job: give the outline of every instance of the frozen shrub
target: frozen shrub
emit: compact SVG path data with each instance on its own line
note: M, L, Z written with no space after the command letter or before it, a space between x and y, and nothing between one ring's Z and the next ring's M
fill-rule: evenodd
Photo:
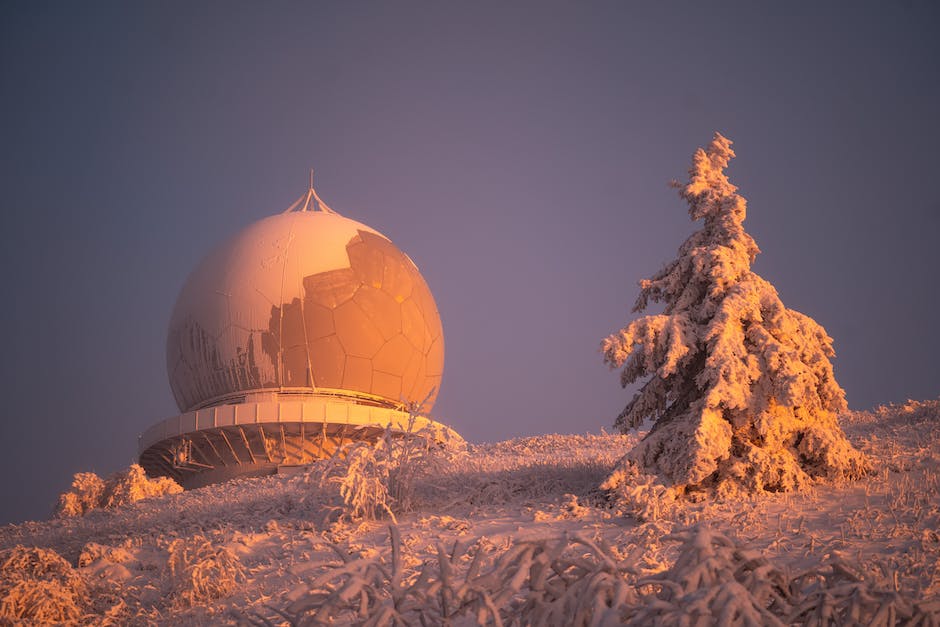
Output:
M245 580L245 570L234 552L228 547L214 545L206 538L198 535L191 538L173 540L168 549L169 555L165 571L165 576L176 600L184 606L196 606L212 600L224 597L234 590L238 583Z
M390 467L393 462L384 438L373 444L366 442L356 442L341 449L334 458L321 478L321 487L328 483L338 488L343 504L343 515L352 520L365 519L370 521L388 514L394 521L394 515L390 507L389 481Z
M401 434L387 429L375 443L363 441L354 442L337 451L333 457L320 465L319 490L337 486L342 502L342 516L352 520L373 520L387 516L395 521L395 512L406 512L414 509L418 479L441 468L447 457L448 449L435 438L433 433L423 430Z
M783 572L775 568L759 552L746 550L725 536L703 525L668 536L667 540L683 542L676 563L666 571L637 582L641 586L652 586L656 592L646 598L646 602L631 618L631 624L710 624L733 625L783 625L778 616L786 616L791 609L792 597L788 578Z
M94 473L78 473L74 476L71 489L60 496L53 515L58 518L81 516L93 509L100 508L108 509L143 499L182 492L182 487L170 478L162 477L150 479L139 465L133 464L127 470L116 472L104 480Z
M104 481L96 474L92 472L85 473L75 473L70 490L60 495L53 514L57 518L63 518L83 515L92 509L99 507L104 488Z
M639 598L634 585L636 571L632 560L622 558L616 550L601 541L595 542L579 535L564 535L555 542L543 540L521 544L531 548L531 557L522 561L515 570L508 554L500 559L495 570L502 573L494 583L501 588L511 588L519 579L520 572L528 575L519 589L524 600L511 602L503 617L508 623L516 616L521 624L568 626L622 624L628 608L634 605Z
M18 546L0 553L0 621L4 624L76 624L85 615L87 590L84 580L72 569L69 563L53 550Z
M624 513L630 515L642 522L659 520L674 510L676 506L677 488L664 485L660 478L640 471L632 461L626 460L619 463L614 470L600 486Z
M180 493L184 489L172 479L167 477L149 478L143 468L137 464L133 464L126 470L115 473L108 478L105 484L100 507L111 508L135 502L142 499Z
M856 566L839 556L835 556L826 563L794 579L792 584L799 592L799 601L788 616L788 623L803 625L849 625L854 624L877 625L940 625L940 600L929 601L918 599L881 585Z
M837 414L846 409L844 393L834 377L830 358L834 356L831 337L812 318L785 307L772 285L749 269L760 249L743 227L747 205L723 172L734 155L730 141L717 133L708 148L695 153L688 183L677 187L689 206L690 217L705 223L680 246L678 256L650 279L641 281L634 312L644 311L651 302L664 303L663 314L642 316L602 342L604 360L613 368L620 368L623 386L645 378L646 382L615 421L624 432L651 418L655 421L649 433L628 455L628 461L676 486L693 489L724 484L723 491L784 491L801 487L812 477L856 478L868 470L868 460L848 443L837 421Z
M451 434L445 432L442 434L435 425L415 431L410 431L397 438L387 431L383 438L386 442L385 447L389 452L392 462L389 469L389 477L388 490L393 509L400 513L413 511L417 507L418 491L421 479L425 477L436 477L448 466L453 459L465 451L465 444L462 440L454 441L447 439Z

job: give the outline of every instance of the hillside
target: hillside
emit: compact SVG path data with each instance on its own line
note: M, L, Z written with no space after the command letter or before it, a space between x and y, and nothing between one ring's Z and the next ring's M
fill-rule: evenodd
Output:
M83 517L8 525L0 529L2 616L8 619L28 610L85 624L317 624L318 620L391 624L396 617L408 622L500 623L591 624L728 618L729 624L788 622L807 624L835 616L861 621L915 618L937 625L940 614L940 400L845 414L841 422L851 442L875 461L876 471L859 482L843 485L820 483L800 494L763 494L724 501L656 502L645 486L635 486L636 503L645 504L644 517L626 503L611 503L596 489L618 459L638 441L638 435L549 435L471 446L465 451L406 450L407 466L392 470L394 525L378 500L361 493L354 503L375 505L356 512L344 503L342 489L370 489L390 470L381 457L361 450L347 462L320 462L303 474L237 481L106 510L94 510ZM17 546L42 548L49 551L10 550Z

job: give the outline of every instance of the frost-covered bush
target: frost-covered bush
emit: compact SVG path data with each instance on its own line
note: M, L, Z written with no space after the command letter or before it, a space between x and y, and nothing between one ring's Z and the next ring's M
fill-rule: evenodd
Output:
M64 518L83 515L92 509L99 507L104 488L104 481L96 474L92 472L75 473L70 490L60 495L53 514L57 518Z
M18 546L0 553L0 624L76 624L85 615L88 590L84 582L67 561L54 551L49 549Z
M128 469L114 473L104 480L94 473L78 473L74 476L71 489L60 495L53 515L58 518L64 518L83 515L92 509L101 508L109 509L143 499L182 492L183 488L172 479L165 477L150 479L139 465L133 464Z
M659 477L641 472L633 463L620 463L599 487L613 497L613 501L622 509L624 514L630 515L642 522L660 520L675 509L678 495L676 487L664 485Z
M462 439L452 440L450 433L441 431L435 425L416 430L411 430L397 438L387 431L383 437L385 441L384 448L388 452L392 462L389 469L388 482L388 490L393 510L400 513L411 512L419 505L419 492L422 478L435 478L451 465L453 461L464 456L466 445Z
M341 448L328 460L315 467L320 474L317 488L323 492L331 487L338 488L342 503L342 516L351 520L373 520L387 516L395 521L395 513L411 511L414 507L418 479L441 468L452 451L432 431L422 430L400 434L388 429L376 442L358 441Z
M338 451L326 466L320 481L320 490L333 486L338 488L343 505L342 516L352 520L373 520L387 515L394 519L389 491L390 472L393 461L391 450L387 445L386 439L382 438L373 444L365 441L355 442Z
M652 587L653 593L647 595L644 604L631 618L631 625L658 624L782 625L780 617L789 615L793 598L788 577L757 552L745 549L727 537L704 525L666 536L666 541L677 541L682 543L678 557L673 565L666 571L638 581L640 587Z
M100 506L106 508L111 508L135 502L142 499L157 497L165 495L181 493L184 489L172 479L167 477L149 478L143 468L137 464L133 464L126 470L115 473L106 480Z
M522 560L517 562L511 551L501 558L494 569L498 575L492 583L498 586L513 589L514 583L522 597L511 602L503 613L505 623L516 621L525 625L585 626L592 625L622 624L627 610L640 599L634 584L636 572L633 560L625 559L612 547L601 541L594 541L577 534L571 536L565 535L554 541L544 540L522 543ZM519 585L520 575L526 576Z
M798 591L798 599L794 603L788 618L788 623L803 625L910 625L940 625L940 600L925 601L902 593L864 573L858 566L839 556L835 556L825 563L799 576L792 581L791 587Z
M191 538L174 540L168 547L169 555L164 574L174 598L183 606L197 606L206 602L226 596L236 588L239 583L245 580L245 570L235 553L228 547L215 545L203 536L198 535Z
M651 430L622 463L638 465L641 471L660 475L673 485L691 489L719 485L726 490L791 490L806 484L810 477L858 477L868 469L868 460L848 443L837 422L837 414L846 408L844 393L835 380L831 364L832 340L815 320L784 306L772 285L749 269L759 249L743 227L747 205L723 172L733 155L731 142L717 133L707 149L695 152L688 184L677 185L693 220L705 223L680 246L678 256L650 279L641 281L634 312L644 311L653 302L664 303L663 314L642 316L602 342L605 361L613 368L621 368L622 385L650 377L615 421L624 432L651 418L656 420Z

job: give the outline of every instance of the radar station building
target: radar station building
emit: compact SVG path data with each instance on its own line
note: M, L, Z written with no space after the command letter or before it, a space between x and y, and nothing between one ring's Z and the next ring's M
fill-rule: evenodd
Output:
M440 316L428 286L413 261L380 232L331 210L315 192L311 176L310 188L284 212L253 223L212 252L191 274L178 297L169 325L166 354L169 382L181 413L153 425L139 439L140 463L151 476L169 476L188 489L235 478L271 474L330 456L346 442L376 439L389 427L397 434L430 426L455 438L460 436L427 418L442 382L444 341Z

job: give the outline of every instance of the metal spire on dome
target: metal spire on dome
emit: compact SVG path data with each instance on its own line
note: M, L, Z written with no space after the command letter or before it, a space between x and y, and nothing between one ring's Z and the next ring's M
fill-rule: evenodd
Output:
M300 211L305 212L307 211L329 213L337 213L324 203L315 191L313 183L314 171L311 167L310 171L309 186L306 192L286 209L283 213L287 213L295 211Z

